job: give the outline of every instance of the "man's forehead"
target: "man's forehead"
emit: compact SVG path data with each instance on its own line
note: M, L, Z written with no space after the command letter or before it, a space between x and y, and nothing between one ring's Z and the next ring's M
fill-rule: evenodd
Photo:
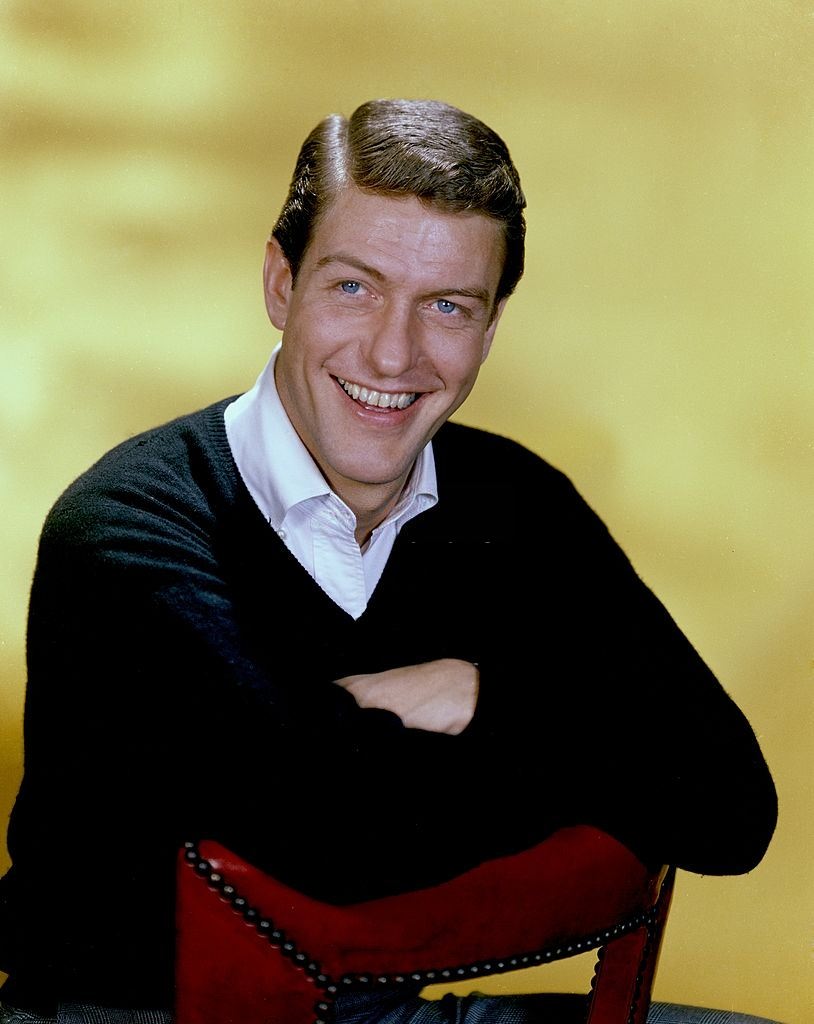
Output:
M463 223L488 225L501 232L502 224L481 211L466 209L453 209L411 193L395 193L362 189L352 185L346 185L327 203L320 216L320 223L339 210L352 209L355 216L369 217L383 223L398 222L406 218L418 223L442 220L451 223Z
M314 266L320 268L344 261L351 265L364 264L365 269L386 277L386 265L391 263L437 271L451 264L459 270L469 266L474 275L499 276L504 254L503 231L500 224L482 213L467 211L447 211L422 201L417 197L364 192L353 187L342 191L320 218L309 247Z

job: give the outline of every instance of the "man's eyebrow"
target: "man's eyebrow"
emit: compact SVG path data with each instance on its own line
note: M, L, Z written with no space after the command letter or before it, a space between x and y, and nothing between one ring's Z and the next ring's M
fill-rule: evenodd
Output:
M327 255L319 259L316 263L316 268L322 268L336 263L340 263L354 268L370 276L379 281L387 280L385 275L379 270L348 254L341 253Z
M351 255L339 252L321 257L315 264L316 268L320 269L337 263L352 267L382 282L387 280L386 275L376 268L371 266ZM492 304L492 297L486 289L454 286L434 289L431 295L454 295L473 298L488 306ZM427 297L431 297L429 292Z
M485 305L490 305L492 301L490 294L487 290L478 288L454 287L438 290L437 294L442 295L453 295L472 298L480 301Z

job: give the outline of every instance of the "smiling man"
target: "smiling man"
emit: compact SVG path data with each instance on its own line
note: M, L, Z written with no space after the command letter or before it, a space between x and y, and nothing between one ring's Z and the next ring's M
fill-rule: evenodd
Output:
M487 859L529 847L561 827L585 822L609 831L647 861L719 874L746 872L760 862L775 827L775 789L750 726L564 474L513 441L447 422L469 393L493 342L503 309L523 272L525 198L505 144L487 125L451 106L428 101L376 101L321 122L304 142L284 207L267 246L264 275L266 309L283 338L252 389L127 441L106 455L61 496L45 523L30 601L25 775L8 834L13 866L0 887L0 964L8 973L0 1022L165 1024L173 1011L174 859L189 837L212 837L306 894L337 903L371 898L439 883ZM336 1020L350 1022L522 1022L542 1019L527 999L487 998L431 1004L405 990L339 999ZM693 1019L661 1007L659 1022Z
M331 487L355 511L360 545L386 516L400 497L416 459L436 432L466 398L487 355L506 299L496 299L504 257L503 231L498 223L478 213L449 213L426 206L416 197L397 198L366 193L351 185L338 196L322 218L298 270L296 289L288 260L276 238L270 243L265 268L266 303L272 323L283 332L284 343L276 364L276 386L289 419Z

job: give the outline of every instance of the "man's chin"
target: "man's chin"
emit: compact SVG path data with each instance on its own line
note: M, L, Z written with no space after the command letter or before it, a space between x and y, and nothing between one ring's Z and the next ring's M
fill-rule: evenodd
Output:
M364 488L368 487L372 490L385 489L392 487L400 488L407 481L418 454L396 460L371 461L370 459L346 460L334 465L334 471L345 484L357 488Z

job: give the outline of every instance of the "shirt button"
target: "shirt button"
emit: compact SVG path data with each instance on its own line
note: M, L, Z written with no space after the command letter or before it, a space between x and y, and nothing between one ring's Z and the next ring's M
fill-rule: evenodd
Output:
M280 529L276 531L279 538L283 540L285 540L287 535L285 530L281 529Z

